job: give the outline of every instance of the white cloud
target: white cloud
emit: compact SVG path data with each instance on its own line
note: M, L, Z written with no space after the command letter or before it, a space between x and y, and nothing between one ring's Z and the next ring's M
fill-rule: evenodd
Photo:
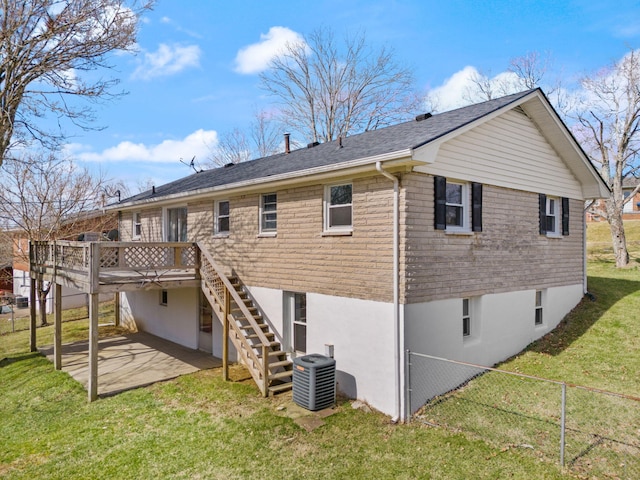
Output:
M445 111L460 107L469 104L465 97L469 89L472 85L472 79L480 74L474 66L467 66L457 72L445 80L442 85L429 91L429 95L432 99L433 107L439 111Z
M129 162L176 163L181 159L188 161L195 156L198 160L203 161L209 156L211 151L218 143L218 136L216 131L199 129L181 140L165 140L155 145L148 145L126 141L120 143L101 152L93 152L90 146L78 144L68 144L65 151L78 161L89 162Z
M191 67L198 67L200 63L201 50L199 46L195 45L182 46L178 45L174 45L160 44L156 52L144 52L144 56L142 62L134 72L131 77L135 79L149 80L156 77L172 75Z
M484 75L472 66L467 66L445 80L443 84L429 91L428 95L430 104L434 111L443 112L485 100L482 96L477 93L477 81ZM500 96L524 90L525 88L515 73L507 71L498 74L488 79L494 96Z
M235 71L242 74L254 74L266 70L271 60L281 52L288 43L299 43L304 42L303 37L296 32L285 27L275 26L270 28L268 34L261 34L259 42L249 45L239 50L235 59Z

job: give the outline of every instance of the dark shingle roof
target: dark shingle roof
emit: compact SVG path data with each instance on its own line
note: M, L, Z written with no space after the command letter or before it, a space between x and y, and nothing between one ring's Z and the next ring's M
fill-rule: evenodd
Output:
M168 196L248 181L320 167L330 166L369 157L387 154L421 146L464 126L530 94L531 90L434 115L422 121L410 121L391 126L354 135L343 139L343 148L339 148L338 141L320 144L312 148L303 148L292 151L288 154L283 153L237 164L196 173L155 188L155 194L150 190L122 200L120 204L159 199Z

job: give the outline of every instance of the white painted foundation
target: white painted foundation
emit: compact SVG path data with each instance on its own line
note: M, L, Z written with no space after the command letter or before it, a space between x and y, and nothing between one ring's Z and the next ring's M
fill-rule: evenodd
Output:
M395 413L394 381L395 377L393 311L393 304L317 294L307 292L307 354L316 353L325 354L327 344L333 345L336 364L336 377L338 391L347 396L365 401L373 407L390 415ZM283 290L251 287L250 291L266 318L276 330L279 341L283 336Z
M559 323L579 302L583 295L583 285L577 285L549 288L542 291L543 321L541 325L535 325L535 290L483 295L471 299L471 335L467 337L462 336L462 299L443 300L405 306L405 348L412 352L485 366L492 366L520 352L529 344L554 329ZM465 370L451 366L446 377L433 378L427 367L411 369L411 380L423 403L434 396L445 393L466 381ZM420 407L413 398L411 407L414 411Z
M144 331L195 350L198 346L199 314L198 289L192 288L168 289L168 300L166 306L160 304L160 290L125 292L121 294L121 323L126 326Z

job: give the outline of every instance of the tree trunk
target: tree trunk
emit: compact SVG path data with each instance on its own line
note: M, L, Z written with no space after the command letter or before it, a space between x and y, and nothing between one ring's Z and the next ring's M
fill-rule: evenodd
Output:
M51 287L51 283L45 290L43 280L39 280L37 285L39 305L39 309L40 317L41 321L40 326L48 326L47 318L46 307L46 302L47 296Z
M610 212L607 219L609 223L612 238L612 242L616 263L616 267L626 267L629 263L629 254L627 248L626 239L622 216L622 209L618 209Z

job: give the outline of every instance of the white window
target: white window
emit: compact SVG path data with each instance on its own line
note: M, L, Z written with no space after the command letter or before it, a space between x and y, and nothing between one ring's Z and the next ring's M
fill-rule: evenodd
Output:
M214 229L214 233L217 235L224 235L229 233L230 229L230 214L229 201L217 201L215 204L215 211L214 220L215 224Z
M535 291L535 325L543 325L543 308L542 295L542 291Z
M560 231L559 226L559 217L560 203L558 198L552 197L546 197L546 233L549 235L559 235Z
M462 300L463 311L462 314L462 327L463 337L468 337L472 335L471 324L470 302L468 298Z
M141 222L141 213L139 212L134 212L133 214L132 227L132 237L135 241L136 240L141 238L142 227Z
M271 193L261 195L260 216L260 233L275 233L277 230L277 193Z
M284 319L285 327L284 338L285 348L289 351L300 353L306 353L307 349L307 324L306 293L288 292L284 292Z
M187 242L187 207L179 207L177 208L170 208L166 210L165 233L166 242Z
M327 186L325 189L325 210L324 214L325 224L325 230L343 230L352 231L352 183L346 184Z
M446 229L452 231L469 229L468 185L464 183L459 183L447 181L446 186Z

